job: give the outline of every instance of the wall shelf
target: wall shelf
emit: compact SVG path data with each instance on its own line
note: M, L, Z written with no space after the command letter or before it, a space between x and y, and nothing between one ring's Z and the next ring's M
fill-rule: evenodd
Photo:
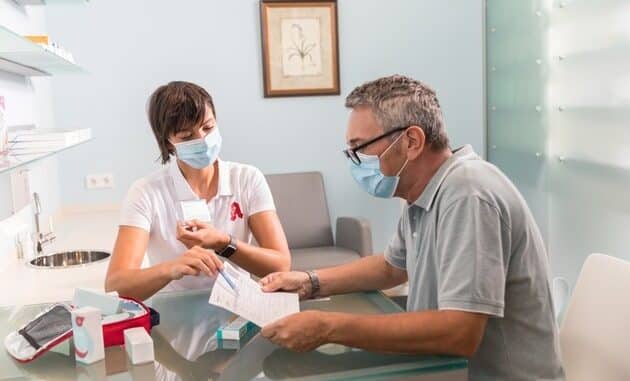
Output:
M0 173L7 172L52 156L67 150L68 149L82 144L91 140L91 137L89 137L65 146L61 148L55 149L49 151L30 154L14 154L9 151L9 155L5 157L0 157Z
M4 27L0 25L0 70L14 73L26 76L45 76L63 74L74 74L83 72L80 66L57 55Z
M14 0L17 4L22 5L47 5L62 4L85 3L89 1L90 0Z

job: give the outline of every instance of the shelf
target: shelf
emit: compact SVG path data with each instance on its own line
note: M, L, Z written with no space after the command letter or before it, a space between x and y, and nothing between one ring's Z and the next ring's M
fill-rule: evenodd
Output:
M0 26L0 70L14 73L26 76L45 76L61 74L65 74L82 73L83 71L79 66L51 52L23 37L17 34L3 26Z
M62 4L85 3L89 1L90 0L14 0L17 4L25 6L26 5L49 5Z
M80 145L91 140L91 138L85 139L58 149L40 153L34 154L26 154L16 155L11 153L10 150L8 157L0 157L0 173L7 172L18 168L25 165L30 164L43 159L50 157L66 150L73 147Z
M44 0L13 0L20 5L44 5L46 4Z

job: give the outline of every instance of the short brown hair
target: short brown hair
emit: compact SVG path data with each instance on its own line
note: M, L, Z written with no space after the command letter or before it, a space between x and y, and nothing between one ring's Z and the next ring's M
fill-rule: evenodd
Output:
M393 75L368 82L356 88L347 96L345 104L348 108L363 106L370 107L384 131L388 132L396 128L417 125L425 132L427 144L435 150L443 149L449 147L449 140L445 130L442 112L435 91L427 85L415 79L401 75Z
M205 116L206 105L210 107L216 118L216 113L211 95L201 87L193 83L181 81L174 81L157 88L149 98L148 107L148 116L150 124L160 150L162 165L169 162L174 149L169 140L170 136L181 131L189 130L202 123Z

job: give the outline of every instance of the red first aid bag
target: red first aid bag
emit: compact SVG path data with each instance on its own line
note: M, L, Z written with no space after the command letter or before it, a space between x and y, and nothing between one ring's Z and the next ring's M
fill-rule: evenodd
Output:
M52 305L16 331L9 333L4 341L5 348L9 354L19 362L29 362L37 358L56 346L72 337L72 327L71 316L72 306L64 303L58 303ZM141 302L131 298L120 297L123 301L122 312L118 314L105 316L102 319L103 335L105 347L124 344L124 331L129 328L142 327L150 334L152 327L159 324L159 313Z

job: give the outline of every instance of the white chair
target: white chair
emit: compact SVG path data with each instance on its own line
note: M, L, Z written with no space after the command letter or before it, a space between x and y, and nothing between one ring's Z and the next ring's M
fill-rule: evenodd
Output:
M585 381L600 380L613 381L630 380L630 262L601 254L592 254L586 259L569 303L560 331L560 339L563 361L568 381Z
M556 322L560 325L565 310L570 296L570 289L568 281L564 278L560 277L554 277L552 284L552 292L553 302L555 313Z

